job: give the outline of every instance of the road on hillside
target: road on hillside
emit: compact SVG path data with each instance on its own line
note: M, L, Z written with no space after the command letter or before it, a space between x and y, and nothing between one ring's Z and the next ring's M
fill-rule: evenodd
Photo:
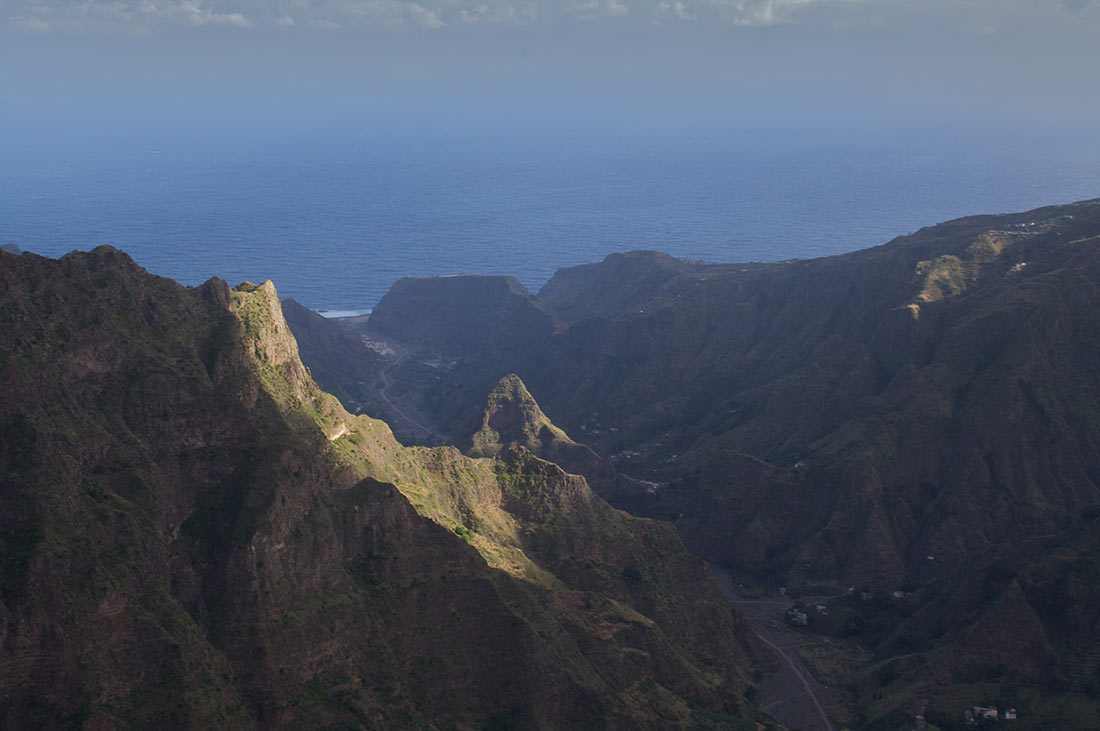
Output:
M410 358L411 352L402 345L391 340L385 340L371 334L369 347L383 346L389 353L385 357L385 366L379 371L377 381L370 386L374 395L388 407L397 421L405 427L404 431L422 435L427 441L446 442L449 437L436 431L425 423L426 421L413 406L401 403L399 397L392 397L389 393L392 383L389 376L390 372ZM391 427L396 428L397 424L391 423Z
M413 427L414 430L422 432L430 439L438 436L431 428L425 425L411 416L404 410L389 396L388 391L391 385L388 375L388 371L394 367L397 363L388 366L383 370L379 374L382 384L378 391L378 394L394 413L409 426Z
M734 583L729 573L719 566L708 562L708 566L716 578L722 590L731 603L746 620L757 637L774 651L781 669L766 678L761 688L764 696L761 710L789 728L797 728L806 731L835 731L835 726L825 710L827 705L839 701L843 694L841 690L827 686L818 681L796 650L784 637L780 629L786 613L795 603L784 598L777 598L755 600L742 597L736 593Z

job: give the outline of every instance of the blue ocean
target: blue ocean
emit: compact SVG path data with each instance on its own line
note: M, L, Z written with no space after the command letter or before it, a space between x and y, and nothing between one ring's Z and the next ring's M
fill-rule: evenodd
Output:
M11 129L0 147L0 241L51 257L108 243L126 251L150 271L193 286L215 275L234 283L272 279L281 295L330 314L368 311L400 276L466 273L512 273L534 292L560 267L600 260L609 253L646 248L708 262L768 261L827 256L881 244L901 234L958 216L1012 211L1100 196L1100 145L1091 133L1059 130L913 127L902 131L715 125L706 129L626 133L614 129L554 128L496 130L351 126L172 130L164 133L102 125L85 134L73 121Z

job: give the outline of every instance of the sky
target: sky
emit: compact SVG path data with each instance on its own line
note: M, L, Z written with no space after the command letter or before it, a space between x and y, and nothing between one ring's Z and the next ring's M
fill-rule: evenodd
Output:
M29 127L68 115L107 126L117 121L191 124L200 118L249 119L279 108L285 120L338 117L353 109L397 126L416 120L446 126L591 122L610 128L652 125L685 130L732 118L759 120L761 125L848 124L857 119L922 126L946 118L967 120L972 125L1040 122L1087 126L1100 121L1096 74L1100 61L1100 0L474 0L1 0L0 11L0 113Z

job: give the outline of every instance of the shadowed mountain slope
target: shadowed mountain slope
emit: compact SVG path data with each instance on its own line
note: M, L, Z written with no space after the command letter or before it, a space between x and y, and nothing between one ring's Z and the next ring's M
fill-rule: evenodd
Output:
M380 356L366 347L359 332L341 322L327 319L292 300L282 300L283 314L297 341L312 378L328 392L336 396L352 412L376 413L377 405L372 402L364 386L372 381L383 366Z
M369 330L444 356L464 352L472 341L490 346L504 345L511 350L552 335L559 326L554 317L542 306L534 300L520 282L512 276L461 276L404 278L395 283L374 309L369 320ZM410 306L424 313L433 313L430 318L409 319L404 316L404 309Z
M538 300L568 324L593 317L613 317L631 314L650 302L678 277L705 268L701 263L689 263L660 252L648 251L635 251L611 254L598 264L587 264L559 270L555 275L538 293Z

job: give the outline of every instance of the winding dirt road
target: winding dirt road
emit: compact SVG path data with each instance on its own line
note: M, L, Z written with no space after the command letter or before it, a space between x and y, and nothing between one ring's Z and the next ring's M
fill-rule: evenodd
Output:
M433 439L441 437L436 432L411 416L394 401L390 397L387 392L391 385L388 375L388 371L393 367L392 364L378 374L383 384L378 390L378 394L383 402L408 426L414 427L413 429L424 433L428 439Z
M408 349L395 342L371 335L372 343L384 345L392 355L388 355L385 367L378 374L378 381L370 387L374 394L386 405L405 428L404 430L419 435L429 441L443 442L448 439L447 435L440 434L422 421L423 417L410 407L403 407L398 398L390 396L388 392L392 385L388 373L412 357ZM391 427L396 426L391 421Z
M843 692L819 682L791 644L784 638L778 628L782 626L783 616L793 605L793 601L776 599L752 600L737 595L733 581L729 574L718 565L707 563L730 603L745 617L756 636L772 649L780 662L780 670L766 678L762 686L764 702L760 709L789 728L798 728L807 731L835 731L835 726L826 711L826 706L839 700Z

